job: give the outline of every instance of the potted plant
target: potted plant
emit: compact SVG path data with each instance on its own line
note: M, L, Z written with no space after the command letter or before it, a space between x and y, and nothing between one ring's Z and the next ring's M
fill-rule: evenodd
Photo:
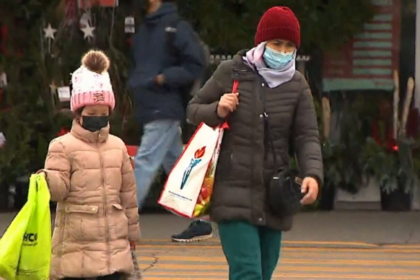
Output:
M386 147L379 145L373 138L369 138L363 148L363 160L364 164L363 168L365 173L370 175L378 182L381 193L381 200L382 210L389 211L409 211L411 208L411 198L413 190L417 185L419 181L418 173L420 166L418 159L415 165L411 155L411 148L414 144L414 141L406 139L400 139L395 150L391 150Z
M375 107L372 111L371 100L372 97L362 94L352 93L355 95L349 97L342 101L343 107L339 121L340 126L339 137L334 152L336 155L335 161L330 163L338 174L334 183L337 184L337 189L335 205L335 209L365 209L367 210L380 209L380 204L381 198L378 186L371 182L368 174L364 173L361 162L362 158L362 149L369 134L369 124L373 114L375 113Z
M380 103L378 120L373 123L373 127L372 139L368 139L364 148L364 161L365 165L364 170L372 175L377 181L381 190L381 202L383 210L392 211L407 211L411 210L412 197L414 188L418 185L419 179L418 161L414 161L412 155L417 145L415 141L411 138L407 137L407 121L414 88L414 80L409 77L407 85L407 93L404 101L401 116L398 109L400 105L399 94L398 73L399 72L395 71L395 89L393 95L393 109L390 101L384 100Z
M360 145L364 141L363 128L363 122L361 105L364 101L356 99L356 102L343 102L344 106L341 110L339 133L339 139L335 140L331 140L330 125L331 114L330 101L325 96L322 100L322 108L320 108L316 102L317 115L319 119L322 148L324 171L324 183L321 189L320 197L319 208L323 210L332 210L336 201L342 201L347 202L353 200L354 195L358 193L363 186L363 175L360 169L359 160Z

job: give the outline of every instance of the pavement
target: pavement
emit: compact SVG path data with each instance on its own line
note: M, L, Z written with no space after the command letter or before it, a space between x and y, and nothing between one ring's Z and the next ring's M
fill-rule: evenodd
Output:
M293 230L284 234L284 239L280 262L273 279L280 279L291 280L297 279L312 280L318 279L329 280L355 279L368 280L400 280L420 279L420 212L401 213L371 212L354 211L350 212L310 212L297 215ZM172 243L169 239L170 235L184 230L188 225L190 221L170 214L145 214L140 217L142 232L142 238L137 250L139 264L145 280L173 280L190 279L215 280L228 279L228 268L217 237L217 227L215 233L215 237L208 241L190 244L182 244ZM13 218L14 214L0 214L0 235Z
M301 213L296 216L294 225L292 230L284 234L284 240L289 241L325 241L365 243L374 244L420 244L420 212L399 213L381 212L364 212L360 211L342 212L332 211L334 212L309 212ZM140 220L143 239L167 239L174 233L178 233L186 228L190 221L170 214L150 214L140 216Z
M296 216L294 225L292 230L284 234L284 240L289 241L308 241L349 242L375 244L420 244L420 212L405 212L399 213L370 211L372 212L356 211L343 212L335 211L330 212L309 212L301 213ZM190 222L190 220L167 213L163 214L145 214L140 216L140 222L142 233L142 239L168 239L172 234L180 232L186 228ZM8 213L4 214L0 214L0 237L15 215L15 213Z
M272 280L352 280L356 279L363 280L420 280L420 246L414 245L365 246L357 245L333 247L307 243L303 244L286 242L282 250L282 256ZM218 240L212 240L208 242L192 244L166 244L162 242L150 241L139 246L137 254L139 263L144 279L149 280L185 280L189 279L202 280L215 280L228 279L228 267Z

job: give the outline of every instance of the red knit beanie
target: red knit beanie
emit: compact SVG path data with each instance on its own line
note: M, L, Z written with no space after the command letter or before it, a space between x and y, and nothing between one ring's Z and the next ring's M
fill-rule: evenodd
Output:
M257 30L255 37L255 45L258 45L263 42L271 40L278 39L287 40L293 42L298 49L300 42L300 25L298 20L292 10L287 7L283 6L275 6L266 11L262 17L258 25Z

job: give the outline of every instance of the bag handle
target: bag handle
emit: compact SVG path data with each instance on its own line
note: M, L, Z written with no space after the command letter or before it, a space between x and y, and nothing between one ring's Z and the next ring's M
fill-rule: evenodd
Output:
M238 80L234 80L233 83L232 89L232 93L237 93L238 88L239 84L239 81ZM225 129L229 129L228 121L227 120L230 114L229 114L226 118L224 122L222 123L221 128Z
M279 167L278 162L274 146L274 142L271 136L270 131L270 127L269 116L266 109L266 103L265 96L259 84L259 82L257 79L257 89L262 103L263 111L264 130L264 134L265 142L271 151L271 152L273 159L274 164L278 169ZM261 82L265 83L265 80ZM267 153L264 154L267 155Z
M238 80L234 80L232 89L232 93L237 93L237 90L239 85L239 81Z
M272 154L274 165L275 165L278 170L279 168L278 161L275 150L274 146L274 142L270 132L270 127L269 116L266 110L266 102L264 93L259 84L257 84L257 87L262 104L263 109L264 127L264 136L266 144L269 146ZM302 179L297 176L294 178L294 182L299 185L302 185ZM293 118L295 118L296 112L296 106L295 108ZM265 80L261 82L265 83ZM266 157L267 153L265 153Z

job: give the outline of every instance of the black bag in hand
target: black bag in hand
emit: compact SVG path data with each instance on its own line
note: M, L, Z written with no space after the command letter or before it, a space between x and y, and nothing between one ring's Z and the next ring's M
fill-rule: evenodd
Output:
M269 203L270 211L277 216L293 216L300 210L301 204L300 202L303 196L301 192L301 185L302 181L297 175L297 171L290 169L286 169L273 176L270 182L268 192L268 199Z

